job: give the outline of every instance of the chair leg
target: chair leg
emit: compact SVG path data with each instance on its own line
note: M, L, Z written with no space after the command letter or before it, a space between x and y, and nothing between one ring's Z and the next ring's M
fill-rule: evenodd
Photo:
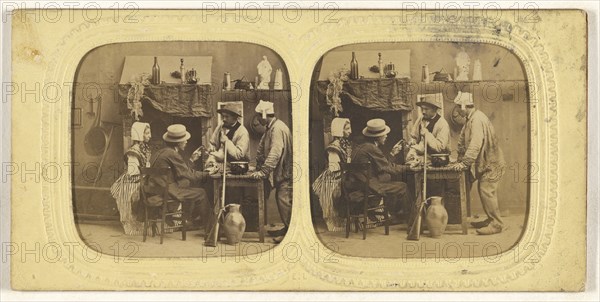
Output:
M144 206L145 217L144 222L143 238L143 242L145 242L147 237L148 223L148 210L147 206Z
M368 208L367 202L368 204L367 200L364 201L363 214L363 240L367 239L366 238L367 229L368 219L368 211L367 206Z
M387 208L384 207L384 212L383 210L384 216L384 221L385 235L389 235L389 230L390 220L391 218L387 209Z
M164 203L163 201L163 207L161 223L160 242L160 244L163 244L163 239L165 231L165 226L164 228L166 218L167 206L166 200Z
M345 236L346 238L350 238L349 237L351 222L350 211L350 207L349 202L346 201L346 220L345 229L346 227L345 233L346 231Z
M183 211L183 203L182 205L181 217L182 229L181 227L182 236L182 240L185 241L186 241L186 235L187 229L186 222L184 218Z
M345 238L349 238L350 228L350 223L349 218L347 218L345 228Z

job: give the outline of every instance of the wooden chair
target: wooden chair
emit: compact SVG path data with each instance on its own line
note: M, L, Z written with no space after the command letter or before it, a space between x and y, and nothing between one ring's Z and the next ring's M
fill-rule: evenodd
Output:
M369 213L383 213L384 217L383 221L385 229L385 235L389 235L390 216L387 209L384 204L381 204L382 196L375 193L370 189L369 184L371 176L371 165L368 161L367 163L341 163L342 175L342 194L346 204L346 238L349 238L350 228L353 221L355 225L355 232L358 232L359 226L362 223L363 231L363 240L366 239L368 217ZM361 213L352 213L351 208L356 208L356 203L360 203L358 208L361 208ZM357 179L356 175L361 175L366 176L364 180ZM369 204L377 204L373 206Z
M148 227L152 227L152 237L156 236L157 223L160 223L160 244L163 244L163 239L165 231L171 229L181 229L182 235L182 240L186 241L186 227L182 220L183 214L182 210L177 210L169 212L169 205L180 204L180 202L170 197L168 190L171 183L167 183L161 195L150 196L145 190L149 177L169 175L171 172L171 168L141 168L140 174L141 178L140 195L140 199L144 205L145 218L144 219L143 241L145 243L148 231ZM157 218L149 218L149 211L161 208L161 215ZM182 223L179 225L165 227L167 217L171 217L173 221L178 221Z

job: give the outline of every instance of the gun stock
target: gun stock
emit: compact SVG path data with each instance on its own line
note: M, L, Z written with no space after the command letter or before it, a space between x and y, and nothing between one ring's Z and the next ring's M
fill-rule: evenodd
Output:
M409 232L407 238L409 240L419 240L420 238L422 219L422 212L424 208L424 204L426 204L420 199L419 198L420 201L416 208L415 218L414 216L413 222L410 226Z
M215 214L215 218L213 224L207 237L205 241L205 246L216 247L219 237L219 232L220 220L223 212L220 208Z
M224 153L224 158L222 176L223 174L222 187L222 193L220 202L218 210L215 207L215 219L212 227L206 240L205 241L205 245L208 246L215 247L218 241L219 237L219 222L223 213L225 206L226 181L227 167L227 145L223 143Z
M407 240L419 240L420 238L422 215L426 201L427 195L427 163L428 159L427 152L428 151L427 136L423 135L422 137L424 145L423 170L423 191L418 193L421 196L417 196L416 212L408 233ZM423 123L420 127L426 127Z

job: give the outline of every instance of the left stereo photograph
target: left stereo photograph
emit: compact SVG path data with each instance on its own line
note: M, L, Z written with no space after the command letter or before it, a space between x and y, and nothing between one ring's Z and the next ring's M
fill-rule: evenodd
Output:
M242 255L266 252L284 239L290 222L292 205L292 126L290 82L286 64L276 52L261 45L232 42L134 42L103 45L90 51L81 59L75 75L72 104L72 197L75 222L80 237L91 248L102 253L112 253L116 246L133 257L202 257L221 247Z

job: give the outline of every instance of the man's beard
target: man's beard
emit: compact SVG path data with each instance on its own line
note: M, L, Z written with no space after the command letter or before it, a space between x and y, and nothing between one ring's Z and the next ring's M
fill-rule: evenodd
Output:
M428 121L432 119L436 116L436 114L432 115L434 116L428 117L424 115L423 118L424 120L428 120Z

